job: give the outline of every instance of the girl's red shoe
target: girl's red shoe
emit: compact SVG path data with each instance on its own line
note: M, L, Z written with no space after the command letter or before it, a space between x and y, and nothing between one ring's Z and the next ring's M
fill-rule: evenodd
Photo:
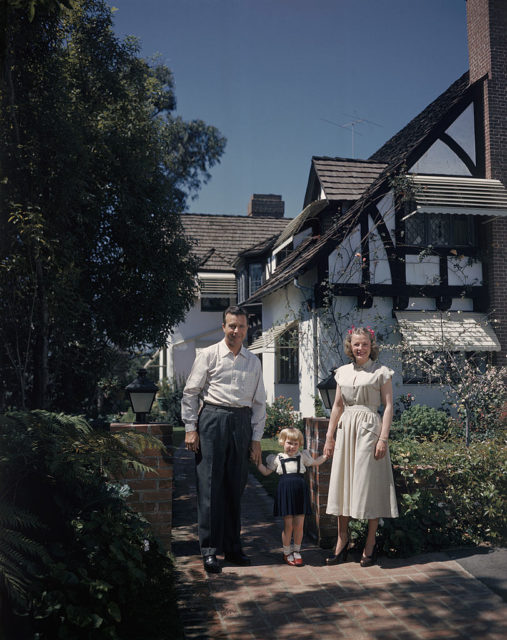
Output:
M288 554L290 555L283 555L283 561L290 566L296 566L296 562L292 553Z

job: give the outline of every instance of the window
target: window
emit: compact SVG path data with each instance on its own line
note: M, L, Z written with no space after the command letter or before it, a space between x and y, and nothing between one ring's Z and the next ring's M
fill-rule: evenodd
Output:
M277 377L277 383L282 384L297 384L299 380L299 350L298 327L288 330L279 337L276 342L276 355Z
M430 245L434 247L465 247L476 246L476 237L474 220L473 216L435 213L416 213L405 219L405 240L407 245L426 247Z
M249 265L249 296L253 295L256 290L259 289L263 282L263 265L260 263L254 263Z
M227 307L231 305L231 299L226 297L201 297L201 312L217 312L224 311Z
M488 361L488 356L487 352L440 352L436 351L430 353L421 351L419 363L407 362L407 358L403 358L402 364L403 384L440 384L442 374L445 373L446 359L452 359L454 368L466 360L471 361L483 372ZM438 366L434 365L438 362Z

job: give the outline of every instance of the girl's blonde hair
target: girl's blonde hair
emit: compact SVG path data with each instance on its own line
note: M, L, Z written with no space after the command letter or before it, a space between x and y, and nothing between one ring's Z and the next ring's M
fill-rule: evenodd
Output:
M286 440L290 438L296 440L297 438L300 448L304 443L304 438L302 433L298 428L289 427L281 430L278 440L279 444L283 446Z
M361 335L366 337L370 340L371 346L370 358L373 362L378 358L379 352L379 346L377 345L374 331L369 327L352 327L348 332L344 340L344 351L346 356L353 360L355 360L352 352L351 341L353 335Z

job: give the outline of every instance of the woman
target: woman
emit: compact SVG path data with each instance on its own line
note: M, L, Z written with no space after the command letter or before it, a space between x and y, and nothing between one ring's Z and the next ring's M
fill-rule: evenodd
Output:
M323 455L333 456L327 510L327 514L338 515L338 538L334 553L325 560L328 565L338 564L346 559L348 547L348 524L350 517L368 520L368 535L360 563L363 568L376 563L376 547L375 540L379 517L398 517L398 512L388 445L388 440L393 414L392 370L377 362L378 350L373 329L351 327L344 341L345 354L352 359L352 363L338 368L335 375L337 383L336 395L330 418ZM382 420L377 410L381 403L385 406ZM336 444L334 437L337 429Z

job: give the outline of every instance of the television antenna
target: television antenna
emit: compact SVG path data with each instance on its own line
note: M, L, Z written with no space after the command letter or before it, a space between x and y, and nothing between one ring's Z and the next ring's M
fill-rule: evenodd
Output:
M355 127L359 124L365 122L376 126L381 127L383 126L365 118L359 118L355 116L348 114L343 114L349 117L354 119L349 122L341 124L324 118L319 118L323 121L336 126L347 129L350 129L351 133L352 158L355 159L355 141L354 139L355 135L363 135L356 131L355 132Z

